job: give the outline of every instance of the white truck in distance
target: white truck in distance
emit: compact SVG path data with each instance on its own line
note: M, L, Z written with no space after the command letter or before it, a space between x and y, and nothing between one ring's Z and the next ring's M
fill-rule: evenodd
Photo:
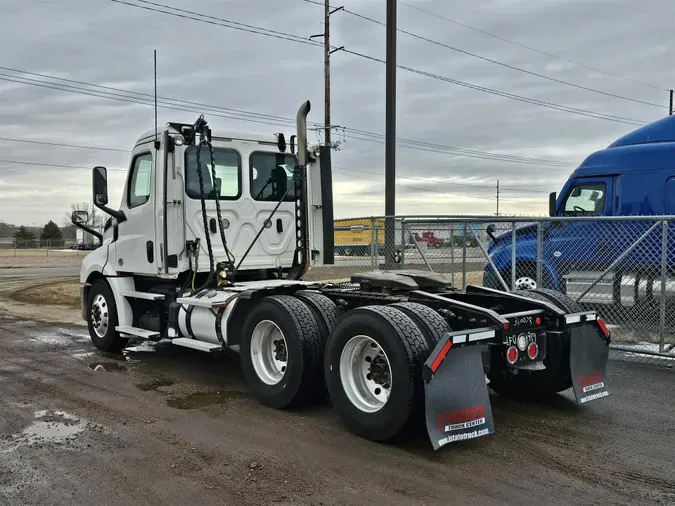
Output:
M168 123L160 132L143 134L134 146L121 205L116 210L108 207L106 168L93 168L93 204L112 217L101 237L103 245L86 256L81 269L82 313L96 348L109 351L122 350L129 339L170 340L173 344L208 352L236 349L250 391L266 406L282 408L319 401L328 395L348 430L372 440L385 441L405 434L424 419L433 447L494 432L487 381L497 393L517 398L538 399L572 387L579 405L608 395L605 378L610 334L595 312L584 312L566 296L545 289L512 294L470 285L464 292L456 289L442 276L429 271L385 270L355 274L348 284L312 283L301 280L308 268L333 263L333 228L330 150L325 147L306 148L306 118L311 106L306 101L297 112L297 136L247 134L212 132L202 116L193 124ZM86 212L74 211L72 221L88 232Z

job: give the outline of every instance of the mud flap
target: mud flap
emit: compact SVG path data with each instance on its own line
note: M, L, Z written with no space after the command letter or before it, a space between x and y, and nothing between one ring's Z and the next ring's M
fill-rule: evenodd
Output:
M575 397L578 405L583 405L589 402L600 399L609 395L606 382L606 370L609 352L609 347L604 341L595 323L588 323L574 326L570 328L570 369Z
M491 408L484 371L480 347L476 345L452 347L451 335L447 335L448 339L440 342L425 364L425 405L426 425L433 448L437 450L448 443L476 438L494 433L494 428Z

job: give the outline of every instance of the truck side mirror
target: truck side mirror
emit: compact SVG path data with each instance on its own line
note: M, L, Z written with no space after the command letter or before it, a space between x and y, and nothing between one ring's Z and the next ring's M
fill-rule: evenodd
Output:
M98 166L93 168L93 193L94 203L98 206L106 206L108 203L107 176L107 168L100 166Z
M94 205L117 220L118 224L126 221L126 217L123 211L119 210L114 210L107 207L108 201L107 178L107 168L100 166L96 166L93 170L93 195Z
M88 211L84 210L77 210L72 212L71 217L71 222L76 225L81 224L85 224L87 223L89 219L89 215Z
M551 192L549 195L549 216L551 217L556 216L557 213L556 204L557 197L556 192Z

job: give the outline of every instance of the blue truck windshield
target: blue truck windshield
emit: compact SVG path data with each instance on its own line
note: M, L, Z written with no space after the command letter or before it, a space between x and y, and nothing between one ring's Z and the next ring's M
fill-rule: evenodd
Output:
M565 202L564 212L566 216L596 216L601 215L604 209L606 188L604 183L584 183L575 185L570 192Z

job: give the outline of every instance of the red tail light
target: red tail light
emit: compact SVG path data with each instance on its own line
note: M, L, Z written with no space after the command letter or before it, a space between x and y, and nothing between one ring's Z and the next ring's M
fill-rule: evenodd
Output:
M506 322L503 325L503 329L506 330L510 329L509 328L509 324L510 323Z
M508 348L506 356L509 364L515 364L518 359L518 351L516 347L512 346Z
M536 359L538 355L538 345L535 343L530 343L527 349L528 357L532 360Z
M609 330L607 326L604 321L600 318L598 316L597 321L598 325L600 329L603 333L605 337L605 338L609 338Z
M541 319L540 317L537 317L535 321L536 325L541 325L542 320Z

